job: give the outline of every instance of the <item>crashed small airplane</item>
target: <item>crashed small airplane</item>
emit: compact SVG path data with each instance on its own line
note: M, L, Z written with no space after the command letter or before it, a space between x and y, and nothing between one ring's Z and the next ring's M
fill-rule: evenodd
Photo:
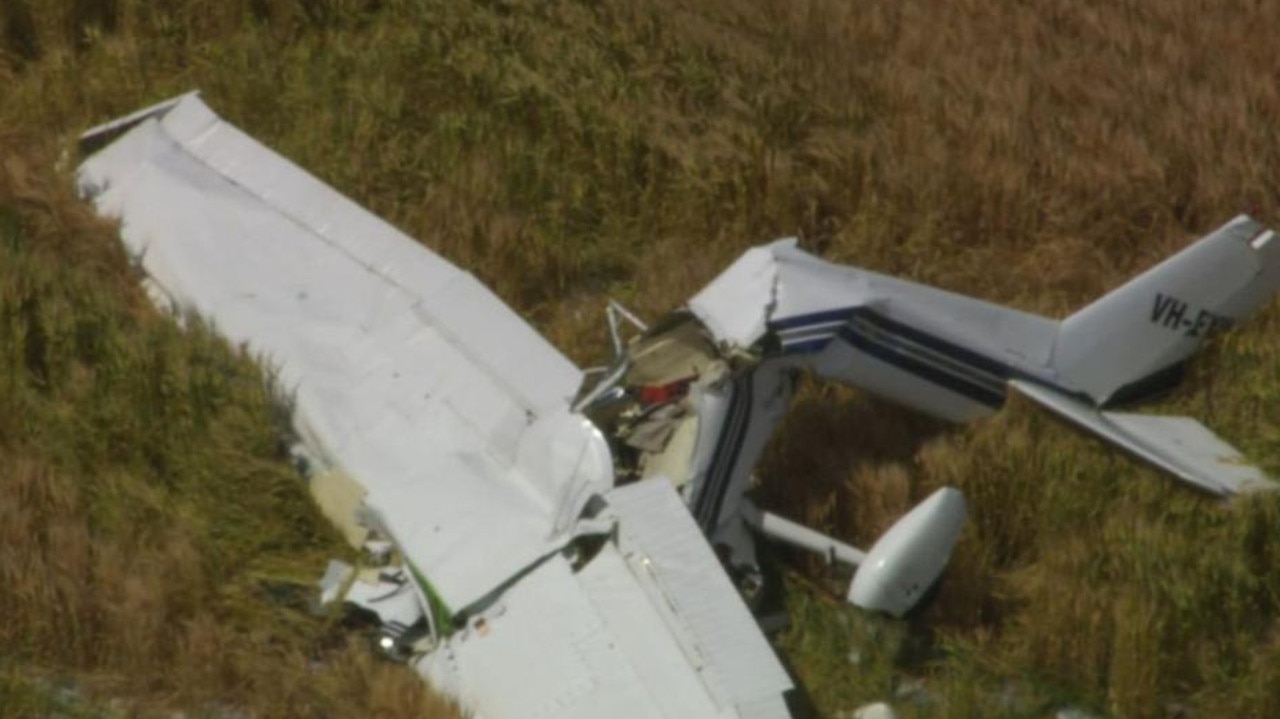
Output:
M615 304L607 312L618 358L609 369L584 374L479 282L222 120L192 92L96 128L83 135L79 185L101 214L121 220L120 234L154 301L183 319L196 315L266 360L292 396L296 457L319 504L368 559L360 571L335 562L321 583L323 594L377 617L383 650L406 661L477 717L784 717L793 684L747 608L763 581L754 550L757 536L784 541L858 567L847 595L853 604L898 616L910 610L941 575L967 512L960 492L942 487L903 517L867 553L757 507L746 496L751 473L802 372L847 383L948 421L970 421L998 409L1011 388L1099 437L1210 493L1226 495L1271 483L1194 419L1121 413L1110 408L1147 399L1177 384L1184 362L1211 331L1245 318L1280 286L1280 241L1248 217L1238 218L1062 322L819 259L786 240L750 250L683 308L649 328ZM618 323L636 323L638 336L624 343Z

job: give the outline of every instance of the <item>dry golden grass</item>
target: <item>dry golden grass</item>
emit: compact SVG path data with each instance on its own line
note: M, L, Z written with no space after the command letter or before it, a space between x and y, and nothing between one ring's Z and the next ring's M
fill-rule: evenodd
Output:
M1280 21L1280 1L950 3L939 0L705 0L478 2L436 0L4 1L0 3L0 161L8 172L0 196L0 224L19 216L28 254L5 260L4 398L0 443L29 476L73 478L80 494L40 494L67 513L40 541L64 547L169 510L166 494L213 470L171 456L200 432L156 430L149 413L196 377L216 395L220 373L195 370L211 343L158 330L105 234L65 195L69 177L51 170L56 144L99 121L198 85L227 117L481 277L578 361L595 362L607 352L598 309L612 295L654 318L697 289L745 247L788 233L823 255L1055 316L1064 314L1244 209L1275 224L1280 186L1280 59L1264 38ZM943 482L965 490L973 516L936 603L908 624L858 618L811 593L795 592L797 626L780 644L826 714L887 695L909 674L929 686L932 703L905 701L904 713L921 716L1043 716L1067 702L1121 717L1163 717L1171 702L1203 716L1269 717L1280 711L1280 506L1272 496L1220 504L1174 485L1021 405L973 428L945 428L847 391L809 386L762 467L762 493L789 513L867 543L909 504ZM1164 410L1196 415L1280 474L1280 314L1274 309L1210 347ZM198 621L191 645L215 647L225 626L254 627L255 608L223 614L191 587L130 594L127 571L110 563L164 545L200 552L202 532L185 522L59 560L72 571L113 573L113 590L86 598L55 579L31 589L66 606L85 631L113 631L107 606L154 607ZM196 402L176 413L185 423L233 422L218 451L267 463L269 425L244 379L214 408ZM3 645L59 657L65 636L40 619ZM219 587L249 549L190 575L196 586ZM58 397L68 388L113 403L82 418ZM191 682L251 698L236 669ZM144 585L175 564L158 554L133 571ZM124 339L79 344L71 328L79 322ZM111 457L113 467L82 486L89 469L79 457ZM184 380L144 382L142 366L169 368ZM145 645L110 650L159 661ZM285 470L259 463L247 483ZM214 507L228 498L209 492L196 504ZM84 487L116 487L111 501ZM161 451L122 445L139 437Z
M177 709L203 714L247 711L256 716L457 716L405 668L375 660L366 641L305 611L309 589L326 556L345 551L277 450L272 404L258 368L199 329L184 335L144 305L110 227L73 197L69 176L53 172L55 139L16 134L0 136L0 493L0 713L6 716L165 716ZM69 699L57 691L69 681L76 693Z

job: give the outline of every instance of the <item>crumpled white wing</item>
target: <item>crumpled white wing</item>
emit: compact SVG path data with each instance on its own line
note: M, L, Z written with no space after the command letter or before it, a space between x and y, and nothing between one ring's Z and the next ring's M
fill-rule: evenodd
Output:
M514 461L523 434L538 419L563 412L580 382L580 372L480 283L216 116L193 93L171 102L132 126L107 128L121 135L80 167L80 183L102 214L120 218L122 238L157 290L181 311L195 311L234 343L244 343L276 368L285 389L296 392L296 425L313 453L356 480L367 491L366 502L393 526L406 553L449 607L460 609L564 541L555 532L560 491L553 476L532 484Z

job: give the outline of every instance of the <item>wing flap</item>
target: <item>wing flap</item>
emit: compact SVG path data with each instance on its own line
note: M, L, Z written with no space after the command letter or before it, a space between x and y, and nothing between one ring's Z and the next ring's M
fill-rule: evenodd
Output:
M498 605L419 660L417 668L436 687L453 695L478 719L502 717L529 717L533 719L582 719L599 716L614 716L626 719L677 719L659 712L645 687L614 640L605 621L591 604L564 558L553 556L506 592Z
M1278 486L1258 468L1249 464L1238 451L1194 419L1187 417L1145 415L1104 411L1056 391L1020 379L1009 383L1021 393L1081 428L1129 452L1139 458L1203 490L1223 496L1260 489L1273 489Z
M479 719L486 717L668 719L786 719L790 716L780 692L767 693L769 686L757 688L755 698L729 702L719 686L708 686L708 674L717 672L720 666L704 660L702 650L668 595L654 594L653 557L608 541L586 565L574 573L564 556L554 555L530 572L465 627L417 662L417 669L438 688L452 695ZM630 513L619 521L624 525L638 517ZM701 535L693 537L710 554ZM639 484L666 484L660 480ZM720 608L732 614L731 605Z
M619 487L605 497L621 518L619 529L625 548L644 557L643 565L652 575L696 643L695 651L705 662L704 671L714 694L721 694L736 708L770 704L793 687L792 682L670 482L661 477Z

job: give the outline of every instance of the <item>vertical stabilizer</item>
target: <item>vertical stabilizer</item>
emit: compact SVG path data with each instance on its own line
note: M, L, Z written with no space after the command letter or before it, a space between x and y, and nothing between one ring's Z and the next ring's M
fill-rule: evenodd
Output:
M1280 243L1272 232L1243 214L1197 242L1064 320L1058 331L1052 361L1061 383L1086 394L1100 405L1140 399L1171 387L1183 362L1212 331L1246 319L1280 287Z

